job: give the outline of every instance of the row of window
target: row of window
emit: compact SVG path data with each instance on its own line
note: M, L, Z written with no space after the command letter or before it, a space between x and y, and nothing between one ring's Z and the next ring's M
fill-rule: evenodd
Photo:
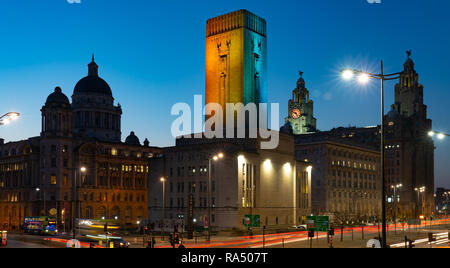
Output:
M187 169L187 176L198 176L196 175L204 176L208 174L208 170L206 166L201 166L198 168L193 166L189 166ZM185 167L177 167L177 177L183 177L186 175L185 172ZM174 170L175 169L171 168L169 170L169 175L170 177L174 177Z
M169 201L169 208L174 208L183 209L187 207L187 202L185 205L185 199L183 198L176 198L176 207L175 204L175 200L174 198L170 198ZM192 206L195 208L208 208L208 198L202 197L201 196L198 200L198 203L196 203L196 199L194 197L192 201ZM213 196L211 199L212 203L212 207L215 207L215 199Z
M206 193L208 190L208 183L205 181L201 181L197 183L191 181L186 183L187 187L187 193L195 193L197 188L198 187L200 193ZM176 193L185 193L185 182L177 182L176 184L170 181L169 186L169 191L170 193L174 193L175 189L175 184L176 186ZM215 190L215 181L212 181L211 189L213 193Z
M359 181L361 182L355 181L353 181L353 184L351 180L348 181L344 179L344 180L341 181L340 179L336 180L337 179L333 179L329 181L329 186L336 187L348 188L361 189L376 190L376 183L374 182L370 182L364 181L366 182Z
M346 199L349 198L361 200L364 199L377 199L377 194L371 193L363 193L345 192L340 192L332 191L334 192L329 192L329 198L342 198Z
M28 166L27 163L10 163L6 164L0 164L0 172L8 172L17 171L21 171L25 169L27 169Z
M348 168L360 169L371 170L376 171L376 165L373 165L369 164L369 165L361 163L353 162L353 166L351 161L342 161L338 160L336 161L331 161L331 165L333 166L350 167Z

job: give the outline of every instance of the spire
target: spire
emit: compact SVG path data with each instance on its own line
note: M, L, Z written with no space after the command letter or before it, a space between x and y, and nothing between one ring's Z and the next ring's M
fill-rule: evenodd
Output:
M409 50L406 52L407 54L409 60L412 54L412 50Z
M298 79L297 84L297 88L300 89L305 87L305 79L304 81L303 76L304 72L303 71L299 71L300 78Z
M93 53L92 56L92 61L88 66L89 71L88 72L88 76L98 76L98 66L95 62L95 57Z
M414 70L414 61L411 59L412 51L413 50L409 50L405 53L407 53L407 59L404 64L404 67L405 71L409 72Z

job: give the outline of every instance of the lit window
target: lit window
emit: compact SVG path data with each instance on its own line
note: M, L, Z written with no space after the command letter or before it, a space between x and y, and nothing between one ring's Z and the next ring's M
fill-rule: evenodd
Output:
M56 185L56 176L52 175L51 178L51 185Z
M117 156L117 149L113 148L111 150L111 155L113 156Z

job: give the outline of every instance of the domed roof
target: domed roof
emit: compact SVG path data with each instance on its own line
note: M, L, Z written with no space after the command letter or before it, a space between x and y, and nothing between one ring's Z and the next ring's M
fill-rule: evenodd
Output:
M87 76L80 80L76 85L74 90L74 94L87 93L91 93L107 95L112 97L112 93L111 89L107 83L107 82L98 76Z
M55 103L61 104L65 104L70 105L70 102L68 98L62 91L60 87L56 87L53 93L51 93L48 97L46 101L46 104Z
M126 144L135 145L141 145L139 139L135 134L133 131L132 131L128 137L126 138L125 142Z
M88 65L89 69L88 75L79 81L76 85L74 91L74 95L82 93L86 94L87 93L101 94L113 97L112 96L112 92L110 87L106 81L99 77L98 72L98 66L95 62L93 54L92 58L92 62Z

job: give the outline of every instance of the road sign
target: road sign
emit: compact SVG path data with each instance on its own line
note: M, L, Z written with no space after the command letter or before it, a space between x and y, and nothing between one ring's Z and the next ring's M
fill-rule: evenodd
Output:
M245 215L244 218L244 225L247 227L260 227L261 225L261 219L260 215Z
M308 216L307 219L307 229L310 230L314 229L316 231L324 232L328 232L329 230L329 216Z

